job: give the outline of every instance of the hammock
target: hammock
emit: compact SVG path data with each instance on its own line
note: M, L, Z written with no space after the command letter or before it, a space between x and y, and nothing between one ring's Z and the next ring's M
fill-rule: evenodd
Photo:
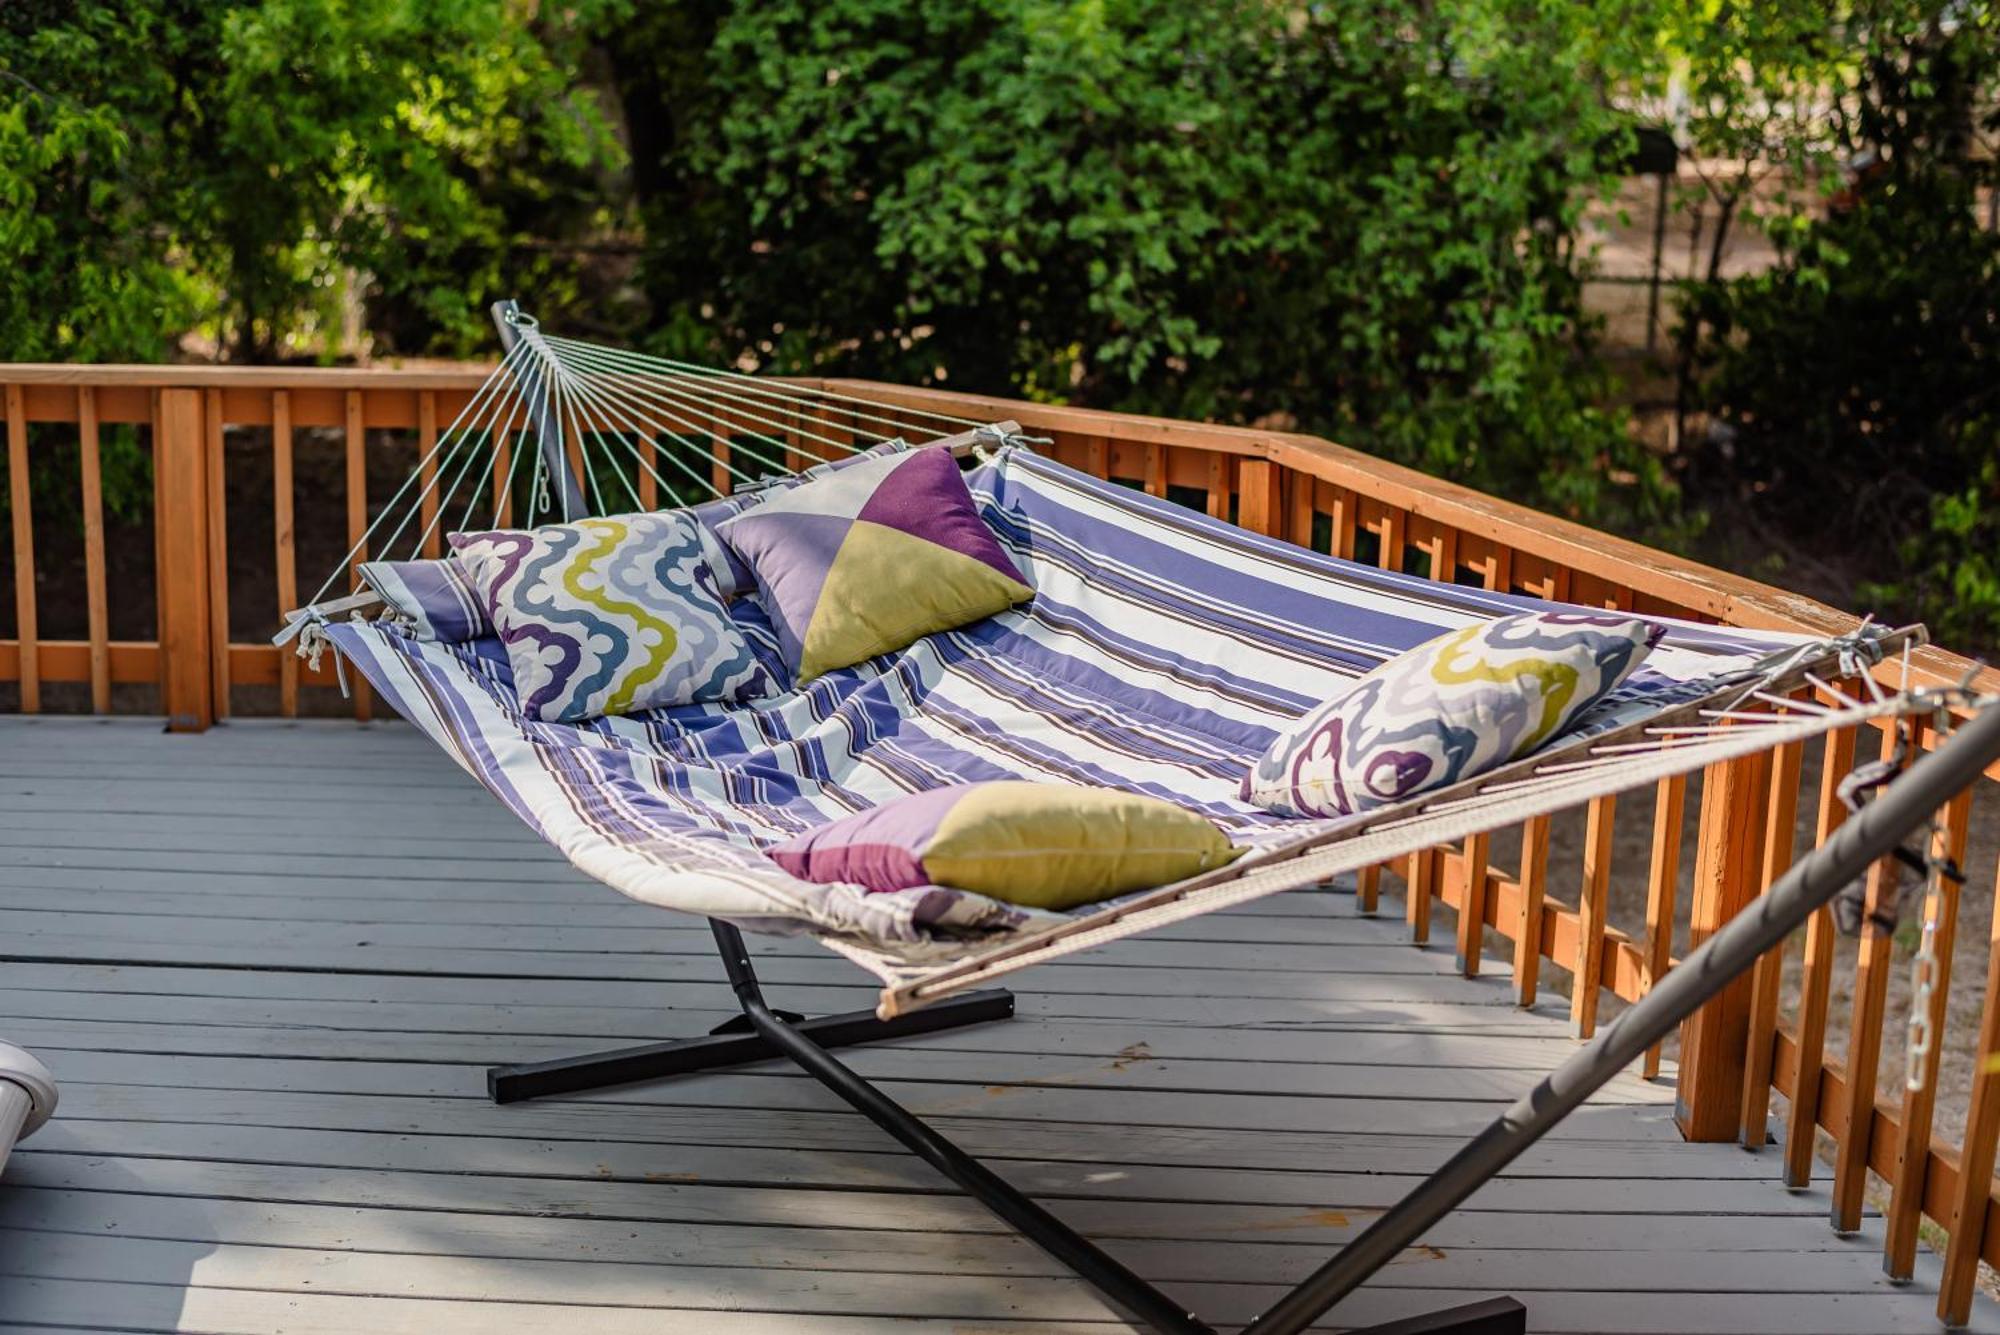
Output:
M1011 1014L1005 993L954 994L1036 963L1260 896L1318 884L1414 853L1856 723L1931 706L1878 692L1867 669L1922 635L1870 626L1830 641L1673 621L1645 665L1557 744L1523 761L1393 807L1339 820L1284 820L1237 801L1237 780L1280 727L1386 659L1455 627L1556 604L1368 568L1252 533L1042 457L1013 424L982 423L545 336L508 304L498 310L508 354L356 548L414 556L446 529L694 503L713 517L807 466L825 468L856 452L940 447L978 455L965 479L985 519L1036 592L1025 606L765 700L677 708L561 726L523 716L498 642L422 643L374 610L370 595L328 598L344 571L285 630L308 653L329 647L576 867L637 900L710 917L748 1024L732 1035L495 1072L493 1091L503 1101L784 1053L797 1061L1157 1329L1206 1329L827 1057L825 1047ZM1105 786L1163 798L1205 815L1253 851L1220 871L1063 914L1035 912L957 890L878 894L793 880L761 851L806 829L914 790L1005 777ZM797 1022L765 1007L736 930L812 934L883 980L877 1014ZM769 619L746 597L730 609L751 643L777 650ZM1868 695L1841 695L1837 677L1860 677Z

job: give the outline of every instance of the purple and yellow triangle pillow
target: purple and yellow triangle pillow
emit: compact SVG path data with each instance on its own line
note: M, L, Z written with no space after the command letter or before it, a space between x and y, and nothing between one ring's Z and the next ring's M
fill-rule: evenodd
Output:
M964 626L1032 597L1032 591L979 516L954 458L944 449L922 449L857 464L781 494L718 526L717 531L751 571L798 683L906 646L925 635Z

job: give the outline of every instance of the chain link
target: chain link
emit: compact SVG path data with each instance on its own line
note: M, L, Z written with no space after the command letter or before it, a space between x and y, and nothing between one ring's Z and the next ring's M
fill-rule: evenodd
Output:
M1905 1090L1919 1092L1925 1086L1926 1070L1935 1039L1931 1019L1938 967L1936 939L1942 908L1944 831L1934 815L1928 827L1926 843L1926 881L1918 946L1911 965L1911 995L1906 1044Z

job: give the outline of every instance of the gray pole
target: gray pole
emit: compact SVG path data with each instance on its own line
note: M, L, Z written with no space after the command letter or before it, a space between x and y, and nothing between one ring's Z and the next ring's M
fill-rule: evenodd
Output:
M1933 812L2000 758L2000 707L1988 706L1938 749L1923 758L1705 943L1638 1001L1314 1273L1244 1329L1262 1335L1295 1335L1361 1285L1617 1074L1808 920L1811 914L1927 822Z
M557 503L562 520L581 519L592 513L579 480L571 471L564 447L561 422L551 408L540 361L529 360L517 366L516 377L533 422L544 467L557 496ZM494 302L489 310L498 330L504 352L511 353L522 338L539 339L533 320L522 313L513 299Z

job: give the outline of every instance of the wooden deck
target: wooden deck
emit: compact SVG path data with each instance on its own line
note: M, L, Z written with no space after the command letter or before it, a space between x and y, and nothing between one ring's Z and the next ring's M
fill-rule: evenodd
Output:
M0 720L0 1034L43 1055L64 1086L58 1119L15 1153L0 1187L0 1330L715 1332L1117 1331L1105 1305L802 1075L777 1065L500 1109L483 1099L483 1066L703 1031L728 1013L703 924L636 904L573 872L411 730L397 725L237 723L200 736L166 736L145 720ZM1348 896L1291 894L1025 975L1018 1020L853 1053L855 1065L1140 1270L1221 1322L1240 1321L1343 1240L1572 1047L1561 1017L1511 1006L1503 966L1472 982L1452 975L1449 946L1412 949L1399 922L1357 919ZM1542 1332L1933 1332L1938 1264L1926 1251L1910 1287L1881 1277L1879 1219L1847 1240L1829 1232L1825 1193L1777 1186L1774 1153L1682 1144L1671 1126L1671 1086L1625 1077L1338 1313L1348 1325L1503 1291L1522 1297ZM808 943L770 942L761 953L773 1001L809 1011L868 1005L867 979ZM1973 1328L2000 1332L2000 1312L1982 1301Z

